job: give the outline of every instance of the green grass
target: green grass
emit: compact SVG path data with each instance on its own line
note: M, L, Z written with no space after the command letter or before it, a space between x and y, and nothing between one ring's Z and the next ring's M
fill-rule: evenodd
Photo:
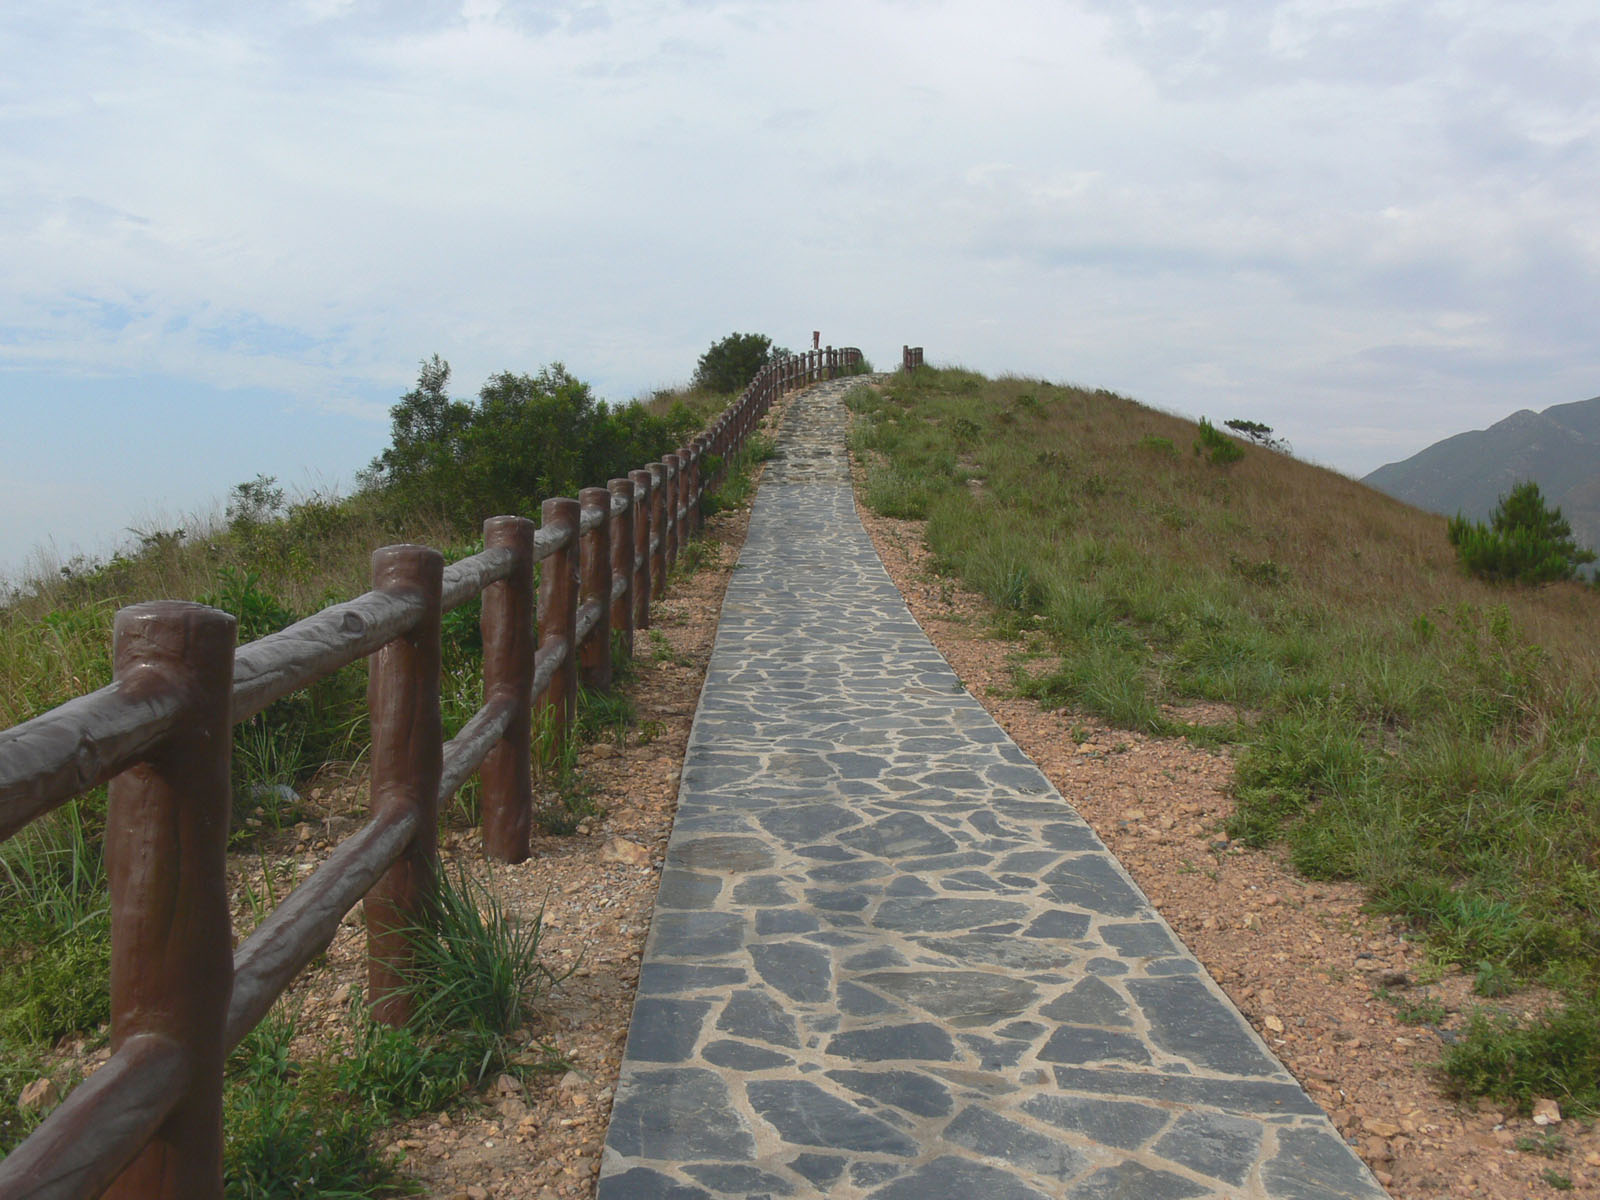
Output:
M1600 596L1577 584L1498 589L1462 575L1445 534L1445 520L1406 507L1340 476L1098 390L931 368L850 392L852 450L866 466L863 500L883 515L923 518L934 569L960 578L994 604L1000 632L1039 631L1050 650L1018 671L1017 687L1046 705L1090 713L1123 728L1176 733L1162 706L1212 700L1235 705L1239 720L1205 732L1239 746L1231 836L1255 846L1280 845L1304 875L1362 881L1374 906L1416 926L1438 960L1459 962L1496 990L1541 981L1580 1002L1600 981L1600 658L1593 637ZM1529 1034L1526 1052L1559 1044Z

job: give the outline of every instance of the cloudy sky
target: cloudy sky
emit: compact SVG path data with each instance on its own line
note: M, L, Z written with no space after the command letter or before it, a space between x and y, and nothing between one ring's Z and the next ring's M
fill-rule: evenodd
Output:
M385 0L10 0L0 23L0 572L14 571L36 544L103 552L128 528L171 524L260 472L302 488L348 482L387 441L387 409L435 351L452 362L456 393L470 396L491 372L562 362L612 400L685 380L705 346L731 330L757 330L798 348L813 330L892 365L903 342L925 345L930 360L1107 387L1185 414L1267 421L1307 456L1356 475L1519 409L1600 394L1600 23L1591 0L676 0L569 2Z

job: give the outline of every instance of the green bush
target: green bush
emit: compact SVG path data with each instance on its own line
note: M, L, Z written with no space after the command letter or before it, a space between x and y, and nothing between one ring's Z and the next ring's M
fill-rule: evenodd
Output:
M1199 422L1198 436L1194 444L1194 453L1198 456L1203 454L1212 464L1222 466L1230 465L1243 457L1243 449L1233 440L1222 433L1203 416Z
M1448 522L1447 535L1465 571L1492 581L1535 584L1574 578L1579 567L1595 562L1597 554L1578 545L1559 507L1548 507L1537 483L1529 481L1516 485L1509 494L1502 496L1489 524L1469 520L1459 513Z
M732 333L711 346L699 359L693 379L693 387L718 394L736 394L741 393L767 362L789 355L782 347L774 347L770 338L760 334Z

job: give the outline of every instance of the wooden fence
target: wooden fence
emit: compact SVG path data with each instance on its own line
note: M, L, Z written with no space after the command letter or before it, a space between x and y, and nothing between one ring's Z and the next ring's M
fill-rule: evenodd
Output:
M725 464L782 393L854 368L861 352L827 347L771 363L707 430L678 451L577 497L545 499L540 522L506 515L485 522L485 551L446 567L438 550L414 545L387 546L373 554L373 590L238 649L233 616L198 604L164 601L129 606L115 617L112 684L0 734L0 841L100 782L110 782L106 854L112 913L111 1057L0 1163L0 1199L74 1200L101 1194L140 1200L205 1200L222 1195L222 1087L225 1056L263 1017L304 966L330 943L343 915L365 897L370 994L377 1018L394 1025L408 1017L406 928L421 918L436 877L438 808L477 770L481 776L484 851L508 863L528 857L532 802L531 730L542 719L569 737L579 682L602 687L610 681L612 630L630 647L685 540L698 526L708 455ZM286 695L370 655L371 821L344 842L233 951L226 877L232 728ZM481 594L485 703L454 739L442 745L440 706L440 616Z
M924 365L923 352L923 347L913 347L903 345L902 362L902 371L912 371Z

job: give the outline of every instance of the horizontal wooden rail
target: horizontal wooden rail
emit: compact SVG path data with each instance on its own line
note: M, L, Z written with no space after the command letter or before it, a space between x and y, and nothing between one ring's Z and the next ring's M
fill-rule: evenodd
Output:
M437 870L437 812L476 770L482 777L485 852L506 862L527 857L531 811L530 732L535 720L552 721L557 747L572 733L577 685L606 686L614 631L630 649L687 538L698 528L703 500L779 395L854 367L861 353L828 347L767 364L734 403L676 452L572 499L545 500L539 527L523 517L495 517L485 524L485 550L448 566L427 547L389 546L374 554L374 590L234 649L232 617L201 606L163 602L119 612L115 682L0 734L0 841L94 785L111 783L113 813L107 851L113 905L112 1057L0 1163L0 1200L23 1196L70 1200L107 1194L139 1200L221 1197L221 1059L255 1027L303 968L329 945L350 908L366 898L371 997L377 1017L397 1023L408 1014L406 925L422 919ZM215 734L363 657L371 658L372 817L284 899L231 955L225 874L229 737ZM482 596L485 702L448 744L439 735L440 616Z

